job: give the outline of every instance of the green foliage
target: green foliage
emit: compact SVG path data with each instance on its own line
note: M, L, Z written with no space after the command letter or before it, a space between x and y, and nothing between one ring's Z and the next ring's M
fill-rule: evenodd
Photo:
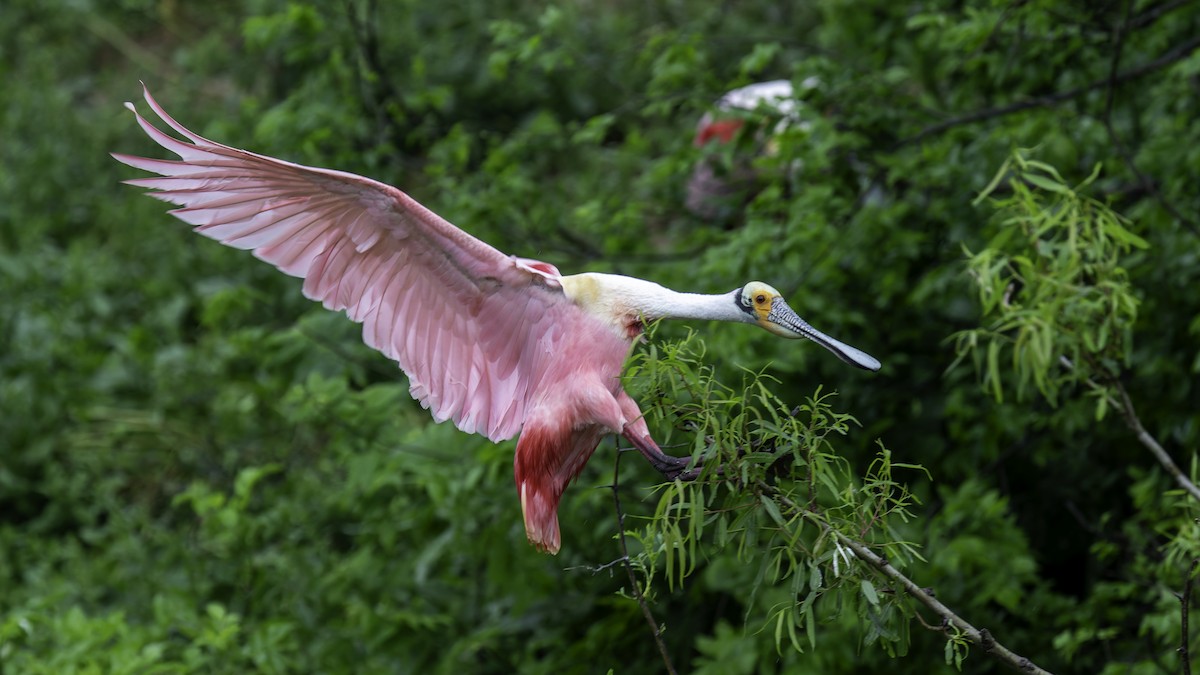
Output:
M976 201L983 200L1005 181L1011 196L996 200L998 232L979 254L968 253L968 269L978 287L985 327L962 332L955 338L960 359L971 356L992 396L1002 402L1005 383L1014 380L1018 399L1025 399L1030 381L1051 405L1060 405L1062 392L1084 392L1095 399L1095 421L1102 422L1110 406L1118 408L1130 430L1144 445L1152 445L1118 376L1134 368L1132 337L1139 303L1125 266L1133 252L1148 249L1149 243L1129 230L1130 223L1103 204L1080 193L1097 182L1099 167L1078 186L1069 187L1055 168L1017 151ZM1102 616L1134 624L1139 635L1150 636L1157 642L1184 641L1179 592L1169 588L1190 589L1200 551L1197 529L1200 504L1184 490L1163 491L1159 478L1134 470L1129 490L1134 506L1132 517L1112 525L1121 530L1121 544L1101 530L1090 551L1101 561L1113 561L1115 556L1131 556L1133 561L1122 561L1120 578L1096 583L1092 607L1109 608L1111 602L1143 602L1140 618L1106 611ZM1081 622L1058 633L1053 644L1069 659L1078 660L1081 651L1100 643L1110 653L1127 651L1120 643L1121 628L1107 623ZM1001 350L1011 349L1011 365L1001 366ZM1137 649L1120 655L1119 661L1137 660ZM1100 672L1126 672L1111 663ZM1193 456L1191 481L1196 479L1196 462ZM1154 589L1146 599L1141 591L1148 586ZM1171 469L1171 459L1158 458Z
M1078 194L1097 180L1099 167L1077 187L1068 187L1055 168L1017 152L1010 163L1006 162L977 202L987 197L1005 180L1011 196L996 200L998 232L979 254L968 253L969 272L978 286L985 327L961 332L955 339L960 358L971 354L996 400L1003 400L1003 375L1014 372L1018 399L1023 399L1030 381L1054 405L1063 386L1087 382L1093 376L1107 375L1128 366L1131 353L1130 336L1137 317L1138 300L1120 259L1134 249L1147 249L1146 241L1129 231L1127 221L1100 202ZM1097 385L1097 419L1102 419L1113 393ZM1001 370L1001 350L1012 348L1011 364Z
M706 673L854 673L998 672L1000 667L846 550L838 536L864 542L965 618L1048 670L1079 673L1176 672L1183 641L1179 601L1200 557L1196 507L1112 410L1127 393L1145 428L1197 480L1200 320L1200 97L1195 96L1200 9L1195 2L781 2L421 3L414 0L58 3L8 0L0 13L0 581L0 673L398 672L661 672L661 659L619 560L621 536L676 667ZM213 139L302 162L362 173L393 184L504 252L544 259L569 272L597 270L638 275L684 290L723 292L758 277L779 288L813 325L882 358L881 374L855 372L820 349L738 326L663 326L636 354L628 379L664 448L714 459L700 483L667 483L636 458L619 465L625 533L613 512L613 448L606 443L562 501L563 552L551 559L526 547L511 477L513 443L494 444L429 421L393 364L361 345L356 327L303 299L296 281L192 234L122 180L136 175L108 158L111 151L160 155L119 106L137 96L139 79L183 122ZM728 88L777 77L796 82L803 118L763 144L775 120L756 120L726 149L693 147L694 121ZM704 223L683 209L684 185L699 158L714 155L727 166L764 144L774 151L751 159L761 182L728 223Z
M704 364L705 348L694 336L683 342L652 345L633 359L628 372L632 391L641 391L655 403L644 411L661 428L664 422L682 436L692 438L692 457L705 459L704 480L692 482L675 481L664 486L657 507L643 531L632 534L642 547L638 565L652 587L656 570L663 569L669 588L681 587L703 559L728 555L756 574L746 590L755 601L745 608L747 626L773 627L777 650L787 645L800 653L817 647L817 623L834 620L844 611L853 611L867 628L862 640L868 645L881 640L889 653L906 651L908 599L891 587L881 601L870 572L839 541L838 533L855 538L868 537L898 567L920 559L912 543L904 540L898 528L910 520L914 498L905 485L893 479L893 469L920 469L894 460L883 446L860 478L831 441L847 434L856 420L833 409L830 395L818 391L799 406L791 407L771 392L772 379L761 374L749 376L737 390L715 381L712 368Z

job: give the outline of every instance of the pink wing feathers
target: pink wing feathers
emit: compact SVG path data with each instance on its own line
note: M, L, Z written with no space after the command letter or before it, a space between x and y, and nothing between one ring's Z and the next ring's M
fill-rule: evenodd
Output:
M393 187L349 173L302 166L211 142L176 123L145 90L145 100L161 119L190 142L183 142L163 133L126 104L147 134L160 145L181 157L181 162L113 154L118 161L162 176L125 181L157 191L148 194L183 207L170 211L203 235L245 250L291 275L303 278L305 295L362 323L365 343L397 361L410 380L412 394L440 421L450 418L461 430L501 441L518 434L565 327L583 315L562 293L557 269L549 264L507 256L449 223Z

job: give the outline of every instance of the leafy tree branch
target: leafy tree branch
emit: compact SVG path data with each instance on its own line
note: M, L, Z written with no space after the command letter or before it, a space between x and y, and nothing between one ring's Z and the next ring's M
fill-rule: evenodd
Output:
M1200 36L1185 41L1168 50L1156 58L1115 75L1108 75L1084 85L1056 93L1021 100L999 106L987 108L954 116L924 128L915 134L899 141L895 147L917 144L927 139L959 126L990 120L1033 108L1052 107L1097 90L1134 80L1184 60L1200 47Z
M775 623L777 645L789 644L803 652L802 629L810 647L816 647L816 613L821 596L853 596L858 610L875 626L865 637L867 642L878 641L891 651L905 641L903 627L913 618L925 623L904 599L910 598L938 614L940 626L930 627L946 635L946 660L961 667L968 644L1022 672L1047 673L1029 659L1004 646L986 630L975 627L900 570L891 560L920 561L914 545L901 539L894 520L907 520L914 497L891 476L894 469L921 469L892 461L890 452L882 447L865 476L855 478L848 464L834 453L829 436L847 433L854 418L832 411L827 396L819 392L803 405L790 410L770 394L761 378L750 379L741 390L720 385L696 357L704 348L692 339L649 349L651 354L638 359L630 376L657 392L661 403L648 413L672 415L676 424L695 436L699 469L666 485L653 518L639 537L643 547L641 568L651 577L660 560L672 586L692 572L701 537L705 547L734 547L743 553L747 565L769 568L771 585L793 588L795 602L775 604L767 621ZM878 573L888 584L878 591L871 579ZM653 626L640 591L637 597ZM856 559L866 563L867 569L853 564ZM622 553L628 556L621 531Z
M947 635L950 645L959 635L975 646L1007 666L1022 672L1049 675L1049 671L1040 668L1029 659L1012 651L996 640L988 630L976 628L936 598L932 589L922 588L890 563L888 559L875 553L865 542L848 536L834 529L815 511L802 508L780 493L772 486L760 481L758 485L760 490L778 500L789 512L802 514L836 539L839 543L852 551L856 557L868 563L890 581L898 584L903 591L936 614L941 620L941 626L931 626L921 619L922 624L934 630L939 630Z
M968 253L970 274L975 279L987 327L958 334L956 341L960 360L971 355L995 398L1002 400L1006 378L999 365L1001 349L1010 349L1015 368L1017 397L1023 399L1031 382L1050 403L1056 405L1063 388L1082 383L1096 400L1095 417L1102 420L1110 407L1117 408L1126 424L1180 486L1199 501L1200 491L1143 425L1116 371L1128 364L1138 303L1121 260L1130 250L1147 248L1147 243L1129 230L1127 221L1104 205L1079 193L1096 179L1098 172L1074 188L1068 186L1056 170L1018 151L1003 167L976 203L993 193L1003 180L1012 194L995 201L1004 219L990 245L978 253Z

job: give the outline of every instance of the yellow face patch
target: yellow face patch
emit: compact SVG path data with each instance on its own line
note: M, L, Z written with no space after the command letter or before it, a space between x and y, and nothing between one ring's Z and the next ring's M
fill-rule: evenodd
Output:
M743 305L751 310L756 318L759 325L765 327L769 325L768 317L771 311L773 300L781 295L774 288L764 283L755 281L747 284L742 291L742 299Z
M762 290L751 297L752 305L760 323L764 324L767 322L771 307L772 297Z

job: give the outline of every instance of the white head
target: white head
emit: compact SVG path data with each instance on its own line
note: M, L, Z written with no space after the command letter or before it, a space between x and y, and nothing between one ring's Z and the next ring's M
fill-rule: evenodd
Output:
M849 364L868 370L877 371L882 366L879 361L864 352L832 338L815 329L800 317L785 301L780 293L770 285L757 281L751 281L742 288L731 293L744 315L743 321L755 324L776 335L791 339L807 338L821 345Z

